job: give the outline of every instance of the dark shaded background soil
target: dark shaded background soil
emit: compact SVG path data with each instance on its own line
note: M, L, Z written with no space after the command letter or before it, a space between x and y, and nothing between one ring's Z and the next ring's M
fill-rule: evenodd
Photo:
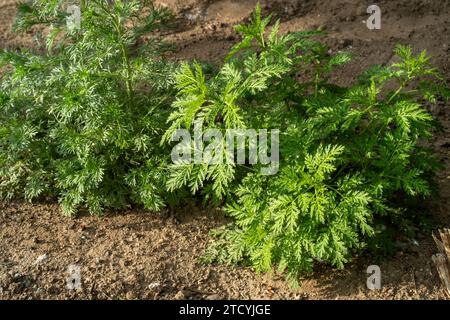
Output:
M366 288L367 267L378 262L375 258L365 255L358 257L342 271L321 266L314 275L302 279L300 288L295 290L282 280L265 275L259 276L244 267L203 266L197 263L207 243L209 230L225 223L220 212L199 210L187 207L173 216L136 210L100 218L87 216L73 219L62 216L56 204L0 204L0 299L26 299L79 298L98 299L262 299L446 299L430 257L436 250L430 234L423 232L413 241L399 241L397 254L379 264L382 272L382 290L371 291ZM329 33L324 39L333 51L346 50L355 54L355 60L335 74L334 80L341 84L350 84L359 73L369 65L390 62L392 58L392 48L398 43L411 44L416 51L427 49L433 57L433 62L450 79L450 0L385 0L376 2L382 10L382 30L369 31L363 22L368 16L366 9L371 1L342 0L332 1L303 1L274 0L261 2L265 12L272 12L283 20L282 31L297 31L321 27ZM248 19L255 5L255 0L230 1L180 0L158 0L161 4L169 6L177 15L177 28L165 37L179 47L173 58L220 62L230 47L238 40L232 29L232 25ZM442 122L445 131L437 134L431 143L440 155L445 167L439 174L440 197L429 204L435 227L450 226L450 107L442 103L430 111ZM15 11L14 0L2 0L0 4L0 48L15 48L32 44L31 34L19 37L12 34L10 27ZM66 286L67 268L74 264L81 266L82 290L68 290Z

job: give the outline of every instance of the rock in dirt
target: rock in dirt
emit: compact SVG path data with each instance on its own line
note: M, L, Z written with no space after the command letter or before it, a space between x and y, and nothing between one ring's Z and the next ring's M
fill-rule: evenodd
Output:
M177 292L174 297L175 300L182 300L186 299L186 296L185 291L181 290Z
M148 285L148 289L153 290L161 286L162 285L158 282L154 282Z
M135 295L132 291L128 291L126 294L126 299L129 300L133 300L137 297Z
M35 264L36 265L40 264L46 260L48 259L48 255L46 254L47 253L43 254L39 256L38 257L35 261L34 265Z

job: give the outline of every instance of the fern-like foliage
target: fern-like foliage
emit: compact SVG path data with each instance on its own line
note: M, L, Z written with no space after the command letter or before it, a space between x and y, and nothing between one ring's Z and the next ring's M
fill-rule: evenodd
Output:
M167 145L178 129L193 130L197 122L202 128L219 130L222 134L223 140L220 144L226 146L226 130L251 128L264 129L278 129L282 123L276 120L279 114L294 111L289 108L290 100L296 97L295 92L304 90L293 78L304 63L314 58L314 50L321 45L310 38L319 32L301 32L284 35L278 35L279 21L268 35L264 33L271 18L261 19L259 4L251 24L237 26L236 30L243 35L243 40L233 48L224 65L215 75L205 74L200 63L183 63L176 74L175 80L178 91L177 98L173 105L173 111L169 118L169 128L164 135L162 143ZM242 177L255 168L250 165L239 165L225 161L221 164L189 163L176 163L170 166L170 175L167 185L170 191L187 187L195 194L200 191L206 199L221 200L232 192L237 186L237 177ZM230 157L230 151L223 147L223 159ZM191 144L192 155L195 151L195 145ZM296 54L300 51L304 51L301 55Z
M365 247L366 241L374 236L381 216L395 222L408 221L404 204L411 200L431 196L434 175L439 163L431 151L421 142L430 137L436 122L423 106L424 99L434 102L438 95L448 98L448 89L442 82L437 70L430 65L429 58L424 51L416 57L409 46L397 46L395 52L399 61L389 66L375 66L360 76L358 83L349 88L341 88L328 82L333 69L349 62L350 56L342 52L330 57L325 46L301 35L278 36L278 22L269 33L263 30L268 24L267 19L260 19L258 7L256 17L249 26L240 26L236 29L243 34L243 41L234 47L222 71L235 65L233 74L243 75L239 88L245 88L245 83L252 83L239 99L241 117L246 127L255 128L279 127L281 131L280 145L281 153L280 173L275 176L263 176L251 168L244 174L234 176L240 183L232 192L225 211L236 221L227 227L213 232L216 237L205 254L204 261L232 264L246 262L258 271L271 272L274 266L295 283L300 273L312 270L314 263L323 261L341 269L355 251ZM296 71L301 73L303 82L296 81ZM278 70L271 75L266 70ZM245 76L247 66L250 72ZM201 109L209 104L202 104Z
M142 203L148 208L157 210L163 207L165 188L165 164L168 157L159 146L165 123L171 94L170 75L174 69L173 65L161 59L160 54L164 49L162 42L155 38L142 45L142 35L161 27L170 15L166 10L155 7L151 1L36 1L20 5L16 28L25 31L36 25L47 28L46 37L37 37L39 51L3 52L0 57L6 71L1 80L0 87L1 96L0 111L1 132L0 137L0 194L8 199L22 193L30 200L40 196L57 196L65 213L74 215L80 207L86 207L92 213L100 213L106 208L122 208L131 203ZM81 23L78 29L68 26L66 9L69 4L77 4L81 11Z
M369 206L372 200L370 194L364 189L364 181L360 175L347 175L336 179L332 176L336 172L340 157L345 149L341 146L319 147L315 154L307 154L304 163L285 167L276 179L267 178L251 175L245 178L237 192L238 200L227 207L227 212L236 219L235 227L217 232L219 240L211 245L205 257L206 261L217 260L227 263L237 263L246 258L258 272L270 272L274 264L278 265L278 270L286 273L287 277L296 283L300 271L311 271L314 261L325 261L342 268L348 258L350 249L360 247L359 234L370 236L373 231L370 225L371 214Z

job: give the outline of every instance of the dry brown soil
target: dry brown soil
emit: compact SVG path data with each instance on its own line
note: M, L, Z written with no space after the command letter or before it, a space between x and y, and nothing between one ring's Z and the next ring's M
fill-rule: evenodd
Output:
M8 204L0 204L0 299L183 299L446 299L430 257L436 250L429 233L422 232L414 241L398 242L399 249L394 256L380 263L382 275L382 290L371 291L366 288L366 267L377 262L368 255L359 256L342 271L320 265L314 275L303 277L299 289L293 289L280 278L255 274L245 267L204 266L197 263L208 240L208 231L225 223L219 211L203 210L187 207L173 215L151 213L136 209L128 212L110 214L102 218L85 216L73 219L62 216L56 204L28 204L17 202ZM335 80L341 84L351 84L357 74L371 64L391 62L392 49L396 43L412 44L416 52L425 48L433 57L433 62L450 79L450 0L381 0L376 2L382 10L382 30L369 31L363 22L368 16L366 9L371 1L342 0L330 1L271 0L262 2L263 9L282 19L282 31L298 31L321 27L329 33L324 39L333 51L346 50L355 54L355 59L335 75ZM165 38L179 46L173 58L202 60L218 64L233 43L238 40L232 29L232 25L247 20L257 0L158 0L169 7L177 14L177 27ZM436 135L432 143L442 160L445 168L439 173L440 196L429 204L435 227L450 226L450 107L441 103L430 111L443 123L445 131ZM0 4L0 48L15 48L32 44L31 35L15 36L10 29L15 10L14 0L2 0ZM66 289L67 269L73 263L81 267L82 290L70 290Z

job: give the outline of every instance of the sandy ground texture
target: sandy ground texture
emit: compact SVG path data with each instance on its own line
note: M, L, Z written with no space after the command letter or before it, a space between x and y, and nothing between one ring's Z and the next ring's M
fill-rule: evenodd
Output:
M139 210L110 214L103 218L85 216L73 219L62 216L56 204L28 204L16 202L8 204L0 204L0 299L64 299L68 298L107 299L446 299L430 257L436 250L430 234L422 233L413 241L398 242L399 249L394 256L379 263L366 254L358 257L342 271L323 266L319 267L313 275L302 278L300 289L293 289L280 278L257 274L244 267L206 266L197 263L207 243L209 230L226 223L220 212L203 210L187 207L173 215L164 213L155 214ZM324 39L333 51L346 50L355 54L355 60L334 75L334 80L341 84L350 84L361 71L371 64L386 63L392 61L392 50L396 43L411 44L416 51L426 49L433 57L433 62L450 79L450 0L377 0L382 12L382 30L369 31L363 21L367 19L366 7L372 2L351 0L321 1L272 0L261 2L265 12L272 12L281 19L283 32L306 30L321 27L329 33ZM165 38L179 47L173 58L202 60L219 64L229 48L238 40L232 28L234 24L247 20L256 4L255 0L234 1L230 0L157 0L161 4L170 7L177 15L177 27ZM441 157L445 168L439 174L440 196L428 205L436 228L450 225L450 107L441 103L430 111L443 123L444 131L436 135L431 144ZM15 36L10 30L16 1L4 0L0 2L0 48L18 48L32 43L32 35ZM382 289L372 292L366 288L367 266L378 263L382 273ZM80 266L81 288L73 291L67 288L68 268L72 265Z

